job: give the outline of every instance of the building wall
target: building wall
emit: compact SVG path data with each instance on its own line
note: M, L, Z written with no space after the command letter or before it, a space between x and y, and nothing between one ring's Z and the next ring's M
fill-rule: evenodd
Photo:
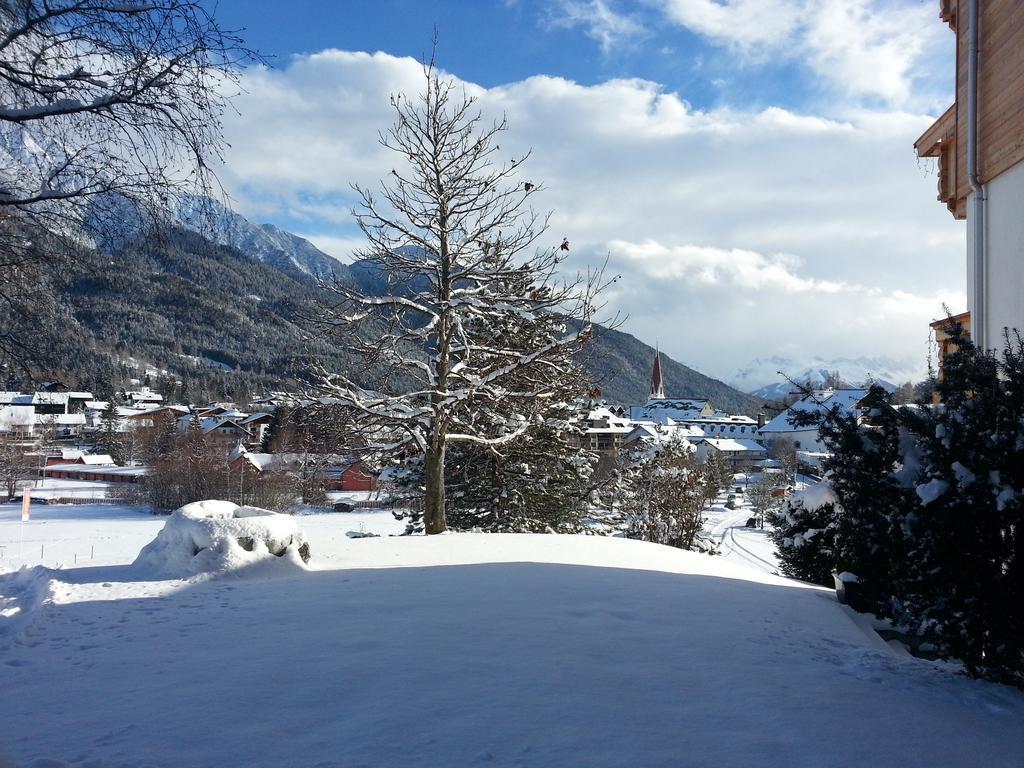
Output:
M798 430L783 432L761 432L760 437L762 442L770 453L775 443L783 439L791 440L798 450L817 452L826 450L815 427L807 430Z
M987 272L985 286L988 295L985 327L986 338L974 340L987 348L1002 348L1003 327L1024 331L1024 163L1020 163L986 184L986 207L985 236L987 240ZM977 316L977 309L974 305L975 270L974 265L974 229L978 224L971 215L972 207L968 204L967 236L968 250L967 267L968 303L972 318Z

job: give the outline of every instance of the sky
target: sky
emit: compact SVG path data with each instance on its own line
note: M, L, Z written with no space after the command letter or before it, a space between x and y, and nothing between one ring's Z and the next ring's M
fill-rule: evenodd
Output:
M954 37L939 19L937 0L566 0L424 1L219 0L216 16L266 57L267 65L248 67L225 127L230 145L222 178L238 212L300 234L343 261L362 243L353 223L351 184L374 185L397 161L377 144L377 133L393 122L389 96L422 89L420 61L437 29L439 65L474 97L485 114L508 119L500 147L509 155L532 151L524 174L546 188L534 204L552 211L550 244L569 238L574 270L607 261L608 272L622 276L607 296L608 310L627 316L621 328L704 372L726 379L755 358L886 357L902 370L925 373L929 320L965 309L965 231L936 200L936 167L914 155L913 142L952 101Z

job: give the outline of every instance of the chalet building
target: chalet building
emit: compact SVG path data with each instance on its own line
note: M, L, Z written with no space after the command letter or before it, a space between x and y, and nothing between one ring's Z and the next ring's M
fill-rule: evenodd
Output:
M357 491L370 492L379 490L379 477L369 469L366 464L360 461L354 461L350 463L327 467L324 472L327 490L352 492Z
M305 468L310 468L323 478L325 489L329 491L376 491L379 487L378 477L363 462L346 458L341 456L293 453L263 453L249 452L238 445L228 458L228 465L232 470L245 473L252 476L267 473L302 473Z
M711 416L679 419L676 423L697 428L706 436L734 439L748 439L757 440L759 433L759 425L757 420L746 416L726 414L721 412L715 411Z
M623 416L609 408L600 405L590 411L584 424L583 447L601 454L616 456L622 447L624 439L634 428L629 418Z
M254 445L262 445L266 431L273 419L273 414L268 412L256 412L242 419L239 424L251 433Z
M189 410L186 406L172 405L166 405L153 408L138 409L134 408L117 409L120 419L126 429L152 428L164 424L169 420L177 420L189 414Z
M740 472L748 470L756 463L767 459L767 451L760 443L751 439L736 439L705 437L694 440L698 458L703 462L707 462L710 457L714 455L728 463L733 472Z
M140 390L124 391L124 399L133 407L153 407L163 404L163 396L147 387L143 386Z
M822 415L836 408L845 415L860 411L861 402L868 393L867 389L833 389L811 392L780 413L758 430L761 441L770 449L774 444L783 439L791 440L796 449L811 452L821 452L826 450L816 425L793 423L798 415Z
M967 248L968 327L975 344L986 349L1001 348L1003 328L1024 330L1024 218L1021 214L1024 195L1024 3L1019 0L939 0L940 17L956 35L956 83L954 104L914 143L918 156L938 158L938 198L957 219L966 220Z

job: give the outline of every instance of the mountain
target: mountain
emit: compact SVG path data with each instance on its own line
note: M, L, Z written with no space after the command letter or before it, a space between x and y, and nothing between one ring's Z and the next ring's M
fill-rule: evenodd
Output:
M780 372L800 384L809 384L813 387L820 387L837 375L842 383L849 386L858 386L871 381L891 391L907 381L916 382L923 379L922 366L906 360L900 361L884 356L851 358L843 357L828 359L818 357L797 361L787 357L774 356L756 359L726 379L734 387L766 400L782 400L794 390L793 386Z
M311 352L333 365L347 366L345 355L325 341L310 336L297 318L313 315L321 290L314 277L330 273L371 293L387 289L380 275L360 262L347 265L332 259L298 236L216 208L213 240L201 233L201 218L210 212L183 206L174 211L183 223L150 240L136 240L112 254L83 245L58 292L57 320L39 331L36 347L40 357L62 381L88 389L102 389L104 382L122 382L150 373L167 372L167 379L182 379L192 399L228 399L249 393L285 389L294 357ZM628 334L598 326L583 362L608 401L625 404L646 402L654 349ZM668 395L678 397L706 397L725 410L751 413L758 409L760 401L664 356L662 362Z
M294 275L326 278L344 269L342 263L326 254L304 238L269 224L256 224L229 209L221 202L208 197L180 196L173 201L172 214L178 223L222 245L230 246L259 261Z
M630 334L596 325L592 344L594 352L585 362L604 398L611 402L622 404L640 404L646 402L651 389L651 372L656 350ZM662 352L661 357L662 372L667 397L679 398L707 398L718 408L731 412L755 415L764 403L760 398L740 391L672 359Z

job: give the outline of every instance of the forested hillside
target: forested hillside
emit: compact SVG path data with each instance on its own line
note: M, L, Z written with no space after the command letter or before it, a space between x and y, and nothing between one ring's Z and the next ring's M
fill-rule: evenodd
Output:
M343 354L305 327L301 319L314 313L320 288L311 277L277 266L291 263L289 252L254 258L234 248L216 244L197 233L181 227L156 240L135 242L113 257L88 248L80 250L53 289L58 302L53 320L38 327L37 357L48 362L42 375L101 393L126 385L130 378L144 379L148 368L152 385L168 387L176 379L184 385L170 394L194 400L244 398L251 394L291 388L295 358L312 353L337 365L349 364ZM607 400L633 404L646 400L654 350L626 333L598 327L584 361ZM721 408L746 412L757 409L759 401L663 356L663 367L669 396L709 397ZM384 286L371 271L337 263L337 273L342 279L358 281L367 291L381 291ZM9 375L8 387L22 384Z

